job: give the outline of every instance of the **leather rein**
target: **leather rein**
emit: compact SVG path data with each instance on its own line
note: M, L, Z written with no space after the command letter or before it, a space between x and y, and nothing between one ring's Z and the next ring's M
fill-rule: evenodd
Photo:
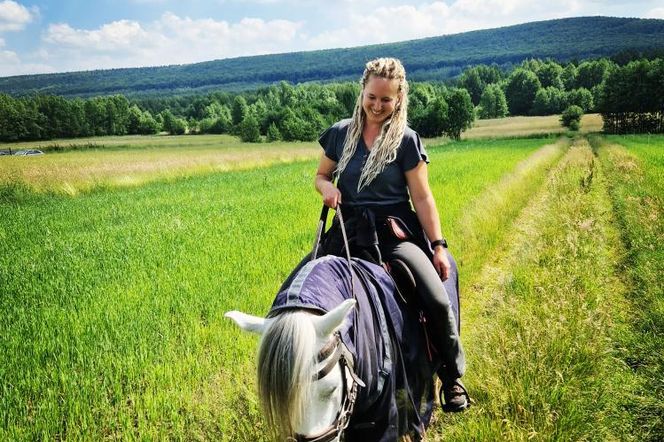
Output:
M315 435L307 436L298 434L292 439L298 442L327 442L340 439L350 420L357 397L358 386L365 387L365 383L357 376L354 370L353 357L341 339L340 333L336 331L317 355L317 363L328 361L314 376L314 381L320 380L332 371L336 365L340 364L343 389L342 394L341 407L332 423L325 429ZM324 231L329 207L323 206L313 250L312 259L316 259L319 251L321 238ZM340 208L336 209L336 215L339 219L346 250L347 259L351 276L351 288L354 300L355 294L353 272L347 237ZM349 374L353 382L349 385L346 378Z

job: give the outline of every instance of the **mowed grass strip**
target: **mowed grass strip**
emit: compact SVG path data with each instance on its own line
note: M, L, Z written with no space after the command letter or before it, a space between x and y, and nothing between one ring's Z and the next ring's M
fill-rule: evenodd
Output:
M597 163L586 141L580 138L550 175L541 192L514 223L514 229L505 242L505 252L502 259L485 267L477 277L470 300L472 314L467 316L463 337L469 360L466 382L477 403L465 414L454 416L446 415L438 420L432 438L437 440L632 440L635 418L624 407L637 383L633 375L618 357L618 337L629 320L625 312L624 285L616 273L620 244L606 187L607 177Z
M516 218L544 182L548 172L557 162L566 151L569 145L569 138L561 138L554 144L547 144L542 147L517 164L510 172L503 175L499 181L493 183L462 209L460 214L450 227L449 232L450 241L455 247L457 262L462 270L461 286L463 294L470 286L472 280L477 278L480 268L489 262L497 260L502 254L502 241Z
M625 280L629 314L631 319L628 330L622 335L621 357L637 376L639 383L628 406L636 421L635 438L639 440L664 441L664 199L664 137L634 136L605 138L593 137L591 141L607 174L611 178L608 183L609 192L620 230L623 249L619 268Z
M0 207L0 279L3 289L0 299L0 347L4 359L0 367L0 421L8 423L0 429L0 440L26 439L188 439L261 440L265 434L256 404L254 381L256 338L236 330L222 314L236 308L254 314L265 314L279 285L312 244L321 199L312 188L316 160L157 182L138 187L101 190L72 197L7 191ZM539 139L514 142L462 143L430 148L433 175L440 190L456 182L468 184L439 202L463 207L545 143Z

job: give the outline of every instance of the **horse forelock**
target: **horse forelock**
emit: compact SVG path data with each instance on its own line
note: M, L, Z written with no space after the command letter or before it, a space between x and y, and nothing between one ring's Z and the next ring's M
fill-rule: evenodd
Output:
M258 380L259 398L269 427L275 430L281 438L292 435L295 429L303 419L315 372L316 333L310 318L312 314L300 311L286 311L275 316L272 323L263 334L258 353Z

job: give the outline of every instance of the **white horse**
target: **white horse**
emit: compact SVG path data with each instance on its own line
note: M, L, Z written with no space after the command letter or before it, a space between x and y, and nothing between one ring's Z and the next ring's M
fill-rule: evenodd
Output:
M358 385L363 385L353 372L353 362L335 332L341 327L345 319L356 303L354 299L348 299L329 312L321 316L306 310L292 310L281 313L272 318L262 318L235 311L228 312L225 316L232 319L243 330L257 333L262 336L258 354L258 379L259 397L268 425L275 430L281 440L291 437L299 441L313 441L320 442L338 439L348 424L354 403Z
M428 342L416 312L396 299L394 282L381 267L362 260L347 261L339 257L326 256L309 262L289 279L277 296L267 319L233 311L225 314L244 330L262 335L258 354L257 369L259 399L268 424L280 439L314 442L336 440L343 435L348 439L367 441L392 441L405 434L422 438L431 416L434 396L433 376L441 361L426 350Z

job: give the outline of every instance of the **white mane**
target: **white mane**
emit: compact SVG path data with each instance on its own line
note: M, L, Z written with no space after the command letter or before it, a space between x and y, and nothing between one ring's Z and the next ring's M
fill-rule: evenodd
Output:
M291 436L303 420L307 411L303 407L310 402L309 396L311 392L316 361L316 331L311 320L312 314L300 311L288 311L273 317L274 321L265 330L259 347L257 376L260 401L269 427L275 429L280 439Z

